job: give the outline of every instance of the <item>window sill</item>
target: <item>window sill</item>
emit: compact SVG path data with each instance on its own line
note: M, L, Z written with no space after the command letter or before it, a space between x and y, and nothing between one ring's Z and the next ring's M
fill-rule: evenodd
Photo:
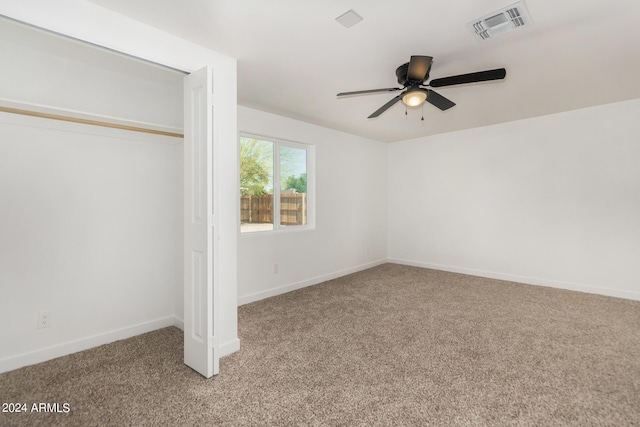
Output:
M315 227L310 225L305 226L298 226L292 227L282 228L275 230L254 231L250 232L240 232L240 238L266 237L273 236L284 234L298 233L305 232L315 231Z

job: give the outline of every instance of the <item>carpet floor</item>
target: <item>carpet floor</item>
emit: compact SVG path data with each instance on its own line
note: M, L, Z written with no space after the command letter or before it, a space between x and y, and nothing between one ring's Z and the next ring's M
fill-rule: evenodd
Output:
M163 329L0 375L1 402L41 403L69 403L69 413L0 413L0 426L76 425L81 426L163 425L406 426L438 425L483 426L517 425L522 426L586 425L615 426L640 425L640 302L391 264L387 264L331 281L239 307L240 351L221 359L219 375L207 381L182 363L182 332L175 328Z

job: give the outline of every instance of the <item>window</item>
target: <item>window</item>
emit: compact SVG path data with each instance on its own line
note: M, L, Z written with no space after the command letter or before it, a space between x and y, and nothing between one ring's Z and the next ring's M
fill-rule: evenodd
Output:
M313 227L314 202L313 197L313 162L314 146L275 139L242 134L240 138L240 215L241 233L247 233L264 231L309 229Z

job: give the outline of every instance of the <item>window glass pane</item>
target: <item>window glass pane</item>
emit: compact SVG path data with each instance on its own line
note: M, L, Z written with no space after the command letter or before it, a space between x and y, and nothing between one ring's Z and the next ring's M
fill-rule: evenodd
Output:
M286 226L307 225L307 150L305 149L286 146L280 146L280 225Z
M251 138L240 137L240 195L241 232L249 232L273 230L273 195L274 181L273 177L274 165L274 142Z

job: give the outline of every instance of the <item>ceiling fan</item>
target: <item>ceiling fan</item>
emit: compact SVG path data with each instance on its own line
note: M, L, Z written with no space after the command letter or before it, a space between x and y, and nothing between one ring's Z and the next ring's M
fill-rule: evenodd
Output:
M401 100L406 106L419 106L426 101L443 111L453 107L455 103L427 87L442 87L470 83L504 79L507 71L503 68L458 75L431 80L428 84L424 84L428 80L433 58L429 56L411 56L410 62L404 64L396 69L397 82L404 87L400 88L395 87L338 93L337 97L382 92L404 91L367 117L372 118L377 117Z

